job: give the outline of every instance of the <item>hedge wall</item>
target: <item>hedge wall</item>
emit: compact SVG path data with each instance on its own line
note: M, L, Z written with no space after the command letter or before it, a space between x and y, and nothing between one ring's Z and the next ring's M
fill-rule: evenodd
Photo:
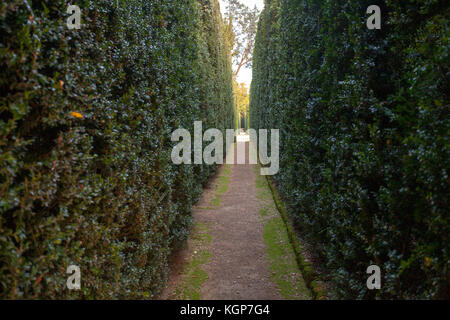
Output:
M253 128L277 128L281 129L280 172L275 179L300 230L315 243L323 257L339 298L380 298L395 299L450 298L450 226L449 175L450 159L449 136L449 34L449 1L430 0L360 1L266 0L266 7L259 22L254 61L254 78L251 90L251 119ZM380 265L382 272L382 290L368 291L366 268L372 264ZM382 8L382 30L370 30L366 27L367 7L375 4Z
M191 221L191 206L199 197L203 185L216 168L206 166L174 166L170 158L173 143L169 139L174 129L182 127L192 131L194 120L204 120L204 128L234 128L231 60L224 36L217 0L155 1L135 0L101 1L74 1L82 10L82 26L81 30L68 30L66 23L68 2L58 0L39 1L6 0L0 6L0 298L95 298L99 299L124 298L154 298L165 284L168 271L168 258L174 245L187 238ZM71 263L81 268L81 291L69 291L66 287L66 269Z

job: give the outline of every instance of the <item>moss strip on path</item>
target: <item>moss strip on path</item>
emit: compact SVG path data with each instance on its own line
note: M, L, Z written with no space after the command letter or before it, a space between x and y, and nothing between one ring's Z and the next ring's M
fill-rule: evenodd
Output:
M201 286L208 278L208 273L201 268L211 259L211 254L208 249L212 239L207 225L200 223L196 223L191 235L189 246L191 249L189 253L190 258L184 268L182 279L180 284L170 296L169 299L180 300L201 300ZM220 168L214 189L214 196L206 207L202 207L198 206L197 209L204 210L212 210L220 206L222 199L222 195L226 193L229 188L231 169L230 165L225 164Z
M202 210L212 210L220 206L222 201L222 195L226 193L229 189L231 169L231 165L225 163L219 170L217 182L215 186L214 196L208 204L208 205L203 207L198 205L196 208Z
M297 264L301 271L307 287L311 290L313 298L317 300L321 300L326 299L327 293L324 288L323 283L318 276L313 267L312 264L305 259L302 252L302 247L288 217L285 207L279 198L275 188L271 182L269 177L258 176L258 180L257 184L261 188L265 187L264 196L267 196L267 192L269 193L280 216L283 222L286 234L294 252Z
M211 241L211 237L209 233L209 228L205 225L197 222L191 235L190 245L192 249L190 253L191 258L185 267L180 285L176 289L169 299L176 300L201 300L201 286L208 278L208 274L201 267L210 260L211 255L207 248Z
M283 220L279 214L273 200L271 191L265 178L260 175L260 170L259 166L255 166L257 195L261 202L260 213L264 228L263 238L267 248L267 254L270 265L271 275L271 280L278 284L281 295L288 300L311 299L311 293L308 289L296 261L296 256L292 246Z

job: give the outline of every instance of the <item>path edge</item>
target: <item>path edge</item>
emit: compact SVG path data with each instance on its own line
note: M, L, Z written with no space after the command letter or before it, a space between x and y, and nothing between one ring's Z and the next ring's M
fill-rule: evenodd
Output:
M286 210L278 195L278 193L273 184L269 176L266 176L266 180L272 193L272 197L276 205L277 209L281 216L287 230L289 240L292 246L295 253L297 263L303 276L305 283L312 293L313 299L316 300L326 300L327 294L326 290L324 289L323 282L315 271L311 263L306 260L303 255L302 251L302 247L297 237Z

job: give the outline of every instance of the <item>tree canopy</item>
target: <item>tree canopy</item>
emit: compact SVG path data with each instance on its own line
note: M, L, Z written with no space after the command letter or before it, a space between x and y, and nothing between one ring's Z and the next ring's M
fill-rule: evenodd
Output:
M232 54L234 73L233 77L236 79L242 68L251 68L253 59L253 53L256 33L257 31L257 23L259 18L260 12L256 6L254 8L250 8L238 0L227 0L227 5L224 11L227 36L229 42L232 49Z

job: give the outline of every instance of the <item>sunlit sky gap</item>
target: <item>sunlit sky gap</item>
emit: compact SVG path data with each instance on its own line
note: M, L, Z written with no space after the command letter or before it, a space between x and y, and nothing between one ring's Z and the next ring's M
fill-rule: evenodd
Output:
M252 70L248 68L243 68L240 72L238 76L237 81L241 83L243 82L247 84L249 88L251 83L252 77ZM242 0L241 2L248 6L252 8L256 5L260 11L264 8L264 0ZM219 0L221 10L222 14L223 14L226 7L225 1L223 0Z

